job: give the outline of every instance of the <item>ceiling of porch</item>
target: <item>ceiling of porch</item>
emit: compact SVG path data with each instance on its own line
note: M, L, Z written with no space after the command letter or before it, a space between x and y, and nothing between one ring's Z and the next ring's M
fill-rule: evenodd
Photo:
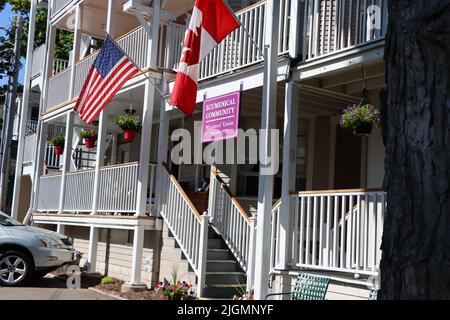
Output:
M356 96L354 97L328 90L324 90L313 86L305 85L301 85L299 92L299 117L330 116L334 116L338 115L350 104L360 102L360 98ZM254 116L260 116L262 109L263 88L259 87L245 92L242 95L241 111L243 115ZM278 84L277 97L277 117L284 117L285 99L285 83L283 82Z

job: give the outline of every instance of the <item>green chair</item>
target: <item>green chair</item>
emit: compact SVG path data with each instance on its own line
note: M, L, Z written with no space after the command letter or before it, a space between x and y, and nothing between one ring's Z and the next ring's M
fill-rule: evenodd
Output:
M319 277L311 275L306 274L302 274L297 277L296 283L293 289L293 292L285 293L278 293L270 294L266 296L266 301L270 297L287 295L291 295L291 300L324 300L327 292L330 280L329 278Z

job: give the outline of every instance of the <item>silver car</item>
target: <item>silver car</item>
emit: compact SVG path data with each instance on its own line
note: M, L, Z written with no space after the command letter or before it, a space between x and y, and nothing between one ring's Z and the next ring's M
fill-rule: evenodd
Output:
M0 212L0 286L20 286L30 279L42 277L49 272L69 263L75 260L75 251L73 248L73 240L65 236L55 232L38 228L26 226Z

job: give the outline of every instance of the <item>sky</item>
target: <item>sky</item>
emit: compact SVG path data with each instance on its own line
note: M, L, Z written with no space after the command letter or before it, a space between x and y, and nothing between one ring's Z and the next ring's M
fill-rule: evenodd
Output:
M10 21L14 14L11 12L11 8L7 3L4 10L0 12L0 27L7 27L10 25ZM22 85L23 83L24 65L23 65L21 71L20 70L19 81ZM8 79L4 78L0 80L0 85L7 83ZM2 34L5 33L1 30L0 29L0 33ZM22 65L24 62L22 59Z

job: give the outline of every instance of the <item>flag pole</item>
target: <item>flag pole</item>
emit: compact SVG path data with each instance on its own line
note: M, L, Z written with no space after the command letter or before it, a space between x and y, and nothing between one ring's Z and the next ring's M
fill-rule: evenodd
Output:
M256 48L259 52L262 58L264 58L264 53L257 42L256 41L245 26L243 25L241 21L235 13L233 9L229 5L227 0L223 0L223 1L235 18L249 38L253 43L256 47Z
M170 102L167 97L170 95L165 95L156 84L139 66L127 53L123 50L122 49L112 37L105 30L106 36L106 37L110 39L129 60L135 65L138 70L151 84L163 99L165 101L171 105Z

